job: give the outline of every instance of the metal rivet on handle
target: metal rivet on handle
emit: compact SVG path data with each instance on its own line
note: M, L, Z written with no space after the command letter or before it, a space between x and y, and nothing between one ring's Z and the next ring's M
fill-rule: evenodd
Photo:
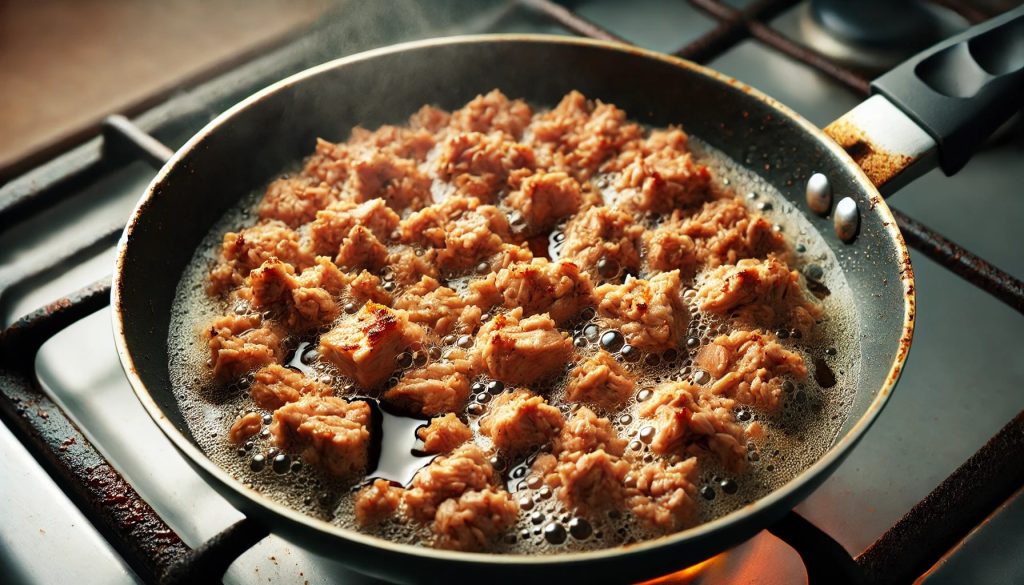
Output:
M806 200L809 207L812 211L820 215L825 215L830 211L832 200L832 192L830 183L827 177L821 173L814 173L808 180L806 188Z
M857 234L859 225L859 211L855 201L850 197L845 197L837 204L834 216L834 227L836 234L843 242L851 242Z

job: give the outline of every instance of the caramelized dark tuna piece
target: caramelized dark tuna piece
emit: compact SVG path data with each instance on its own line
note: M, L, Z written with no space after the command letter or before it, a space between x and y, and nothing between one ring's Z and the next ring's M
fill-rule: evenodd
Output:
M354 379L364 388L371 389L383 383L397 367L396 356L414 343L422 343L424 331L416 324L409 322L407 314L403 311L391 309L373 302L367 302L357 314L338 323L333 329L321 336L319 346L320 355L333 364L344 374Z

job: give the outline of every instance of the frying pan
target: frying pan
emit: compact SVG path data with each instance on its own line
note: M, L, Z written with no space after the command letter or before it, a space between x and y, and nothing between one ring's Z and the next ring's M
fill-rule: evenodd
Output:
M914 285L908 250L878 189L892 191L909 177L940 164L948 174L958 169L987 135L1019 108L1024 82L1024 10L1016 10L918 56L876 81L875 95L823 132L778 102L720 73L676 58L622 45L560 37L521 35L459 37L418 42L372 51L320 65L268 87L222 114L191 139L162 168L135 209L119 244L112 299L116 346L129 381L145 409L196 470L238 509L281 536L374 576L400 581L504 582L525 579L620 582L656 576L702 560L735 545L778 520L821 483L851 450L885 405L899 377L911 341L914 319ZM262 186L307 154L318 136L342 141L352 127L400 123L425 103L453 109L494 87L539 107L552 107L570 89L616 105L638 121L656 126L679 124L738 162L750 152L771 153L769 165L753 169L804 214L834 252L851 290L860 329L853 332L863 366L849 418L825 455L778 490L730 514L682 532L631 545L590 552L529 556L450 552L389 542L312 518L249 489L207 458L190 432L170 385L167 341L172 298L185 266L215 221L246 194ZM822 174L812 184L808 198L807 180L812 173Z

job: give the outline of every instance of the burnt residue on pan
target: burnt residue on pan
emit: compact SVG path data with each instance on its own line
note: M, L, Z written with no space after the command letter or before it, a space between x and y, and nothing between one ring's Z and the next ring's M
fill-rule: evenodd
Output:
M913 162L913 158L907 155L886 150L872 140L858 127L847 119L840 118L825 128L824 132L843 148L863 170L874 185L879 186L886 184Z

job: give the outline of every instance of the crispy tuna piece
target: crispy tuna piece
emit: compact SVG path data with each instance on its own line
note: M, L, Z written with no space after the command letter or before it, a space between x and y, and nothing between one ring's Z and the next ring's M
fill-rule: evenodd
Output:
M357 306L370 302L385 305L390 305L393 299L391 294L383 288L383 282L381 278L365 270L350 278L346 291L349 297L351 297Z
M386 479L376 479L371 483L365 486L357 493L355 501L355 514L357 522L362 528L376 525L389 518L393 517L401 503L402 495L402 489L390 484Z
M651 397L641 403L638 411L641 417L650 419L655 432L649 446L653 452L660 455L688 453L695 456L710 450L728 467L734 470L742 470L746 461L746 435L743 429L735 420L733 412L735 401L727 398L703 394L700 388L687 382L667 382L656 387Z
M523 179L519 187L505 198L505 203L520 212L532 232L537 233L552 229L563 218L578 211L582 202L580 185L575 179L563 172L546 172L540 171Z
M506 188L509 174L520 169L532 170L537 166L533 151L527 146L509 140L507 136L499 133L489 134L470 132L452 135L444 141L437 162L437 172L440 179L451 182L458 193L478 198L485 202L493 202L501 191Z
M241 230L237 233L229 232L224 235L219 261L211 271L208 292L212 294L219 294L241 285L250 272L267 261L275 258L282 262L289 264L296 270L300 270L313 263L313 256L304 250L300 243L298 234L281 221L269 220Z
M635 274L639 272L641 262L640 249L644 228L629 214L613 208L599 206L590 208L576 216L566 225L564 242L560 252L560 259L574 263L597 279L603 281L619 281L624 273Z
M633 393L635 384L623 366L610 354L602 349L597 354L578 365L570 371L565 391L565 396L567 400L595 405L607 411L612 411L622 406Z
M268 410L274 410L288 403L297 401L305 396L330 396L334 390L328 385L309 378L301 373L277 364L272 364L257 371L253 382L250 386L249 393L258 407Z
M260 219L274 219L282 221L291 228L296 228L313 220L318 212L336 199L336 194L325 184L302 177L277 179L269 185L258 209Z
M485 95L479 95L468 103L462 108L453 112L450 118L450 127L454 130L461 132L476 132L486 134L497 131L505 134L514 139L520 138L524 129L529 125L532 117L532 110L526 102L520 99L510 100L499 90L495 89Z
M365 269L375 272L380 271L387 263L389 253L386 247L376 238L372 232L363 226L357 225L351 229L347 236L340 245L334 262L347 271Z
M717 378L710 388L713 393L733 398L741 403L748 404L771 410L777 409L781 402L784 377L789 376L801 381L807 377L807 368L799 354L784 348L774 337L759 330L749 331L740 330L718 337L710 344L700 349L694 362Z
M499 395L491 404L486 415L480 421L480 432L492 440L496 448L511 455L521 455L544 444L555 437L562 427L564 420L559 410L548 404L544 398L524 389L517 390Z
M339 192L348 178L351 159L351 150L349 145L330 142L318 137L314 154L306 160L302 171L302 175L316 181L327 185L334 191Z
M336 290L344 277L321 264L296 278L292 266L272 258L250 273L247 288L241 290L239 294L251 302L253 306L262 311L272 311L290 330L305 331L318 328L334 320L340 312L332 292L317 286L305 286L309 284L321 284Z
M353 128L348 144L359 153L376 152L398 159L409 159L421 163L435 144L435 138L433 132L421 127L401 127L390 125L382 125L378 129L371 131L358 126Z
M666 130L653 131L645 141L639 143L637 148L623 152L616 163L621 172L615 186L623 195L617 199L617 205L628 211L641 212L668 213L677 208L693 208L709 198L710 173L706 166L695 163L687 147L688 136L679 127Z
M237 445L244 443L250 438L260 432L262 425L262 416L256 412L248 412L235 421L230 428L228 433L228 437L231 442Z
M682 288L678 270L655 275L649 280L628 277L623 285L606 284L595 289L594 295L597 300L599 314L610 327L619 329L629 344L640 348L658 351L678 347L685 335L689 319L689 311L682 297Z
M367 468L370 433L367 427L371 419L371 408L365 401L347 401L338 397L307 396L298 401L287 404L275 411L270 431L277 446L282 449L292 451L302 449L302 459L308 464L320 467L337 477L351 479L363 474Z
M462 409L470 393L470 378L473 372L473 366L464 350L453 350L440 360L429 362L424 366L407 371L394 386L384 393L383 398L386 402L405 412L426 416L433 416Z
M440 504L431 527L436 537L433 544L436 548L476 552L487 550L500 536L508 531L517 523L519 509L518 505L508 492L501 490L486 489L479 491L467 491L457 498L449 499Z
M522 319L523 309L517 308L508 313L499 315L483 325L477 335L477 345L482 365L491 377L512 384L530 384L546 379L562 372L573 353L572 341L568 335L557 330L555 323L545 313Z
M678 221L679 215L673 213L673 220L680 224L679 231L691 237L697 245L698 255L703 266L714 268L724 264L733 264L742 259L764 257L773 252L782 253L787 249L782 233L774 230L769 222L762 217L751 212L739 198L725 198L706 203L697 214Z
M409 346L423 341L424 332L418 325L409 322L406 311L396 310L368 301L361 310L351 318L344 320L320 337L319 350L321 356L335 365L344 374L354 379L364 388L371 389L383 383L396 368L395 357Z
M479 199L456 194L449 196L439 203L425 207L418 211L411 213L406 219L402 220L400 228L401 242L408 244L414 244L426 247L443 248L445 244L445 234L448 225L461 217L466 213L477 209L481 204Z
M431 329L437 336L443 336L462 327L467 330L472 330L480 321L481 311L479 307L467 304L466 300L452 289L440 285L439 281L425 275L419 282L408 289L395 301L394 308L408 311L410 321Z
M630 475L635 487L631 488L627 503L634 514L642 519L650 526L669 532L681 530L694 522L697 503L698 461L692 457L677 463L671 464L662 461L646 464Z
M478 446L466 444L446 456L439 456L414 476L409 488L403 493L403 499L410 516L421 522L428 522L434 519L438 506L443 502L451 498L457 498L467 491L482 490L498 484L500 477L496 474L485 453Z
M211 364L214 377L221 382L234 382L249 372L266 365L278 362L285 356L281 341L285 335L278 326L257 316L244 316L230 315L215 319L207 333Z
M626 122L626 113L612 105L599 102L589 102L580 92L572 91L564 97L554 109L536 116L531 126L532 142L542 163L554 170L567 172L581 180L587 179L597 172L603 163L615 156L626 143L641 136L643 131L638 125Z
M701 310L720 315L735 315L740 322L756 326L794 328L805 334L809 333L822 311L821 307L804 293L804 289L799 272L792 270L782 261L772 254L763 260L749 259L741 260L735 265L722 266L706 274L696 294Z
M585 453L577 453L570 457L560 457L556 469L559 486L557 490L558 497L577 513L590 516L601 514L611 509L618 509L623 507L626 495L624 480L631 467L628 462L601 449Z
M546 313L557 323L563 324L579 315L582 309L593 304L592 292L593 288L588 274L579 270L576 265L569 262L550 262L542 258L538 258L529 263L516 263L470 285L470 302L484 308L499 304L510 309L521 307L525 316Z
M399 226L400 218L396 212L387 206L383 199L376 198L357 204L346 200L333 203L318 212L309 227L309 233L313 251L318 254L332 256L336 254L345 237L349 235L354 227L361 226L367 229L380 241L387 242Z
M444 270L457 271L474 267L480 262L498 253L503 247L505 240L509 238L509 229L508 220L498 208L488 205L481 205L471 212L466 213L445 227L445 247L437 251L437 261Z
M431 202L431 179L417 168L416 163L410 160L397 158L376 151L372 151L351 165L350 177L346 187L354 201L361 203L380 197L393 210L400 211L407 208L418 209Z
M417 430L417 435L423 442L423 451L435 454L447 454L472 438L472 430L453 413L449 412L445 415L433 418L428 425Z
M387 257L387 266L396 282L403 285L412 285L427 277L436 279L440 276L437 266L438 251L434 250L418 250L405 246L400 246Z
M599 449L617 457L623 455L627 441L619 437L607 418L597 416L592 410L586 407L580 407L567 420L555 442L555 449L560 455L570 458Z

